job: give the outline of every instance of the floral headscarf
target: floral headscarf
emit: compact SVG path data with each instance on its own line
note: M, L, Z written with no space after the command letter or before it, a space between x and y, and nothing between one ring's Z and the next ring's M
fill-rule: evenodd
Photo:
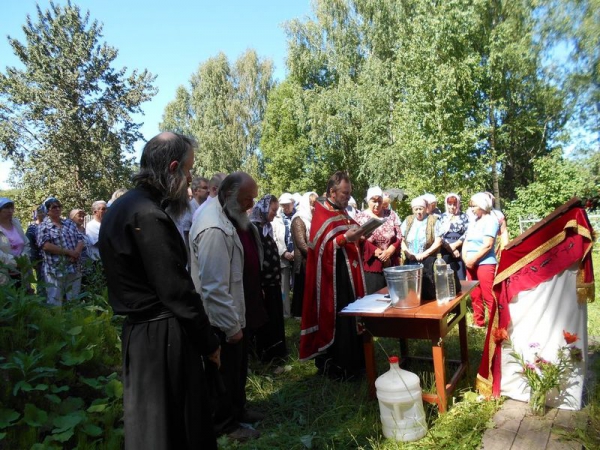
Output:
M258 224L262 226L263 232L263 236L269 235L273 237L272 225L268 220L268 215L271 203L274 196L270 194L267 194L260 199L254 206L250 214L250 221Z
M461 202L460 197L458 194L454 193L449 193L445 198L445 211L448 212L448 200L451 198L455 198L457 201L457 210L455 214L456 215L460 215L461 211Z

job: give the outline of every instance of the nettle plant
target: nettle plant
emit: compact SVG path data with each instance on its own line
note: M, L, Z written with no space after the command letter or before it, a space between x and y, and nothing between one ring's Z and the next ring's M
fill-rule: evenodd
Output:
M14 285L3 285L0 289L0 448L60 449L69 448L119 448L122 442L122 386L118 373L120 365L120 344L118 327L106 305L106 299L85 292L80 299L67 303L62 307L49 307L42 298Z

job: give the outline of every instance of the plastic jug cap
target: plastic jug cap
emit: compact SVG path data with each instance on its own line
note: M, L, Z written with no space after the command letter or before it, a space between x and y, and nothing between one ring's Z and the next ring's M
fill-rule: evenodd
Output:
M390 356L389 359L389 363L394 364L394 363L398 363L399 362L399 358L396 356Z

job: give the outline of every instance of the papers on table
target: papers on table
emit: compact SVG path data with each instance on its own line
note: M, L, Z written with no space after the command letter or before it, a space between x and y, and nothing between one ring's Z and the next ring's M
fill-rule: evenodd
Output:
M355 302L348 304L344 309L343 307L342 312L350 312L373 313L380 313L386 310L390 305L390 299L385 297L380 294L371 294L356 300Z

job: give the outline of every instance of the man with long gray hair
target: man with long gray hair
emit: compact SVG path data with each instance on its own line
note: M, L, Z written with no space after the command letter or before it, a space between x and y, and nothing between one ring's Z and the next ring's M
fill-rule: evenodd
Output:
M161 133L146 144L142 153L139 172L134 178L135 186L110 207L103 219L100 231L99 247L108 285L109 300L115 314L126 315L122 335L125 441L125 449L217 449L202 355L208 364L220 365L220 346L212 330L200 298L186 269L186 249L174 223L165 210L168 206L176 215L188 208L187 189L191 179L190 171L194 160L194 141L174 133Z
M240 426L240 423L253 423L265 417L256 411L247 409L245 388L248 368L248 344L252 333L267 322L268 318L262 297L260 274L263 256L261 242L256 228L250 221L246 211L254 205L254 199L258 194L258 186L251 176L243 172L235 172L226 177L221 184L217 199L206 206L194 222L190 233L191 265L191 275L197 290L201 295L213 329L220 338L222 346L221 361L221 371L226 390L216 401L215 424L218 434L228 434L231 439L242 441L258 437L258 431Z

